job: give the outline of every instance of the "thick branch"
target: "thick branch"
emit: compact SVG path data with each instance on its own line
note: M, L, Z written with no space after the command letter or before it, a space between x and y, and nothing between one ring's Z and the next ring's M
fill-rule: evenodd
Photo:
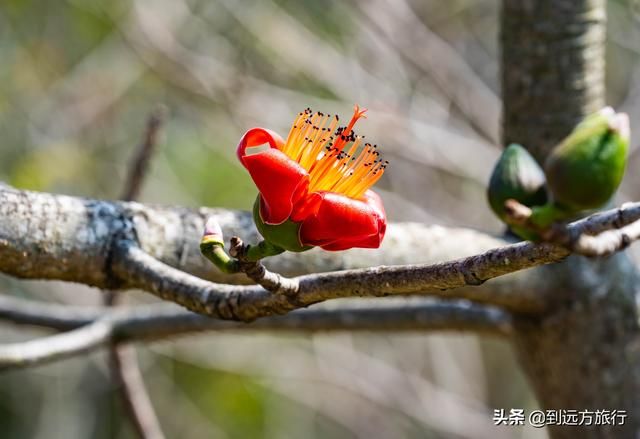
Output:
M502 306L513 311L524 312L540 312L547 306L546 298L539 292L528 294L519 290L505 289L484 290L471 288L450 293L446 291L459 287L478 285L489 279L524 269L559 261L571 253L564 247L553 244L518 243L490 250L482 254L439 264L381 267L303 276L289 280L295 288L290 288L296 294L273 294L260 287L237 287L207 282L174 269L154 259L130 242L120 241L114 254L113 269L127 287L144 289L164 299L176 302L196 312L227 319L250 321L257 318L274 314L282 314L292 310L330 299L365 296L375 297L399 294L426 294L452 298L460 298ZM635 220L640 214L640 204L629 203L624 207L578 221L566 227L567 233L576 236L586 232L596 233L609 224Z
M231 276L222 273L201 255L199 245L206 220L212 215L221 226L224 236L241 236L246 243L255 244L260 240L250 214L238 211L204 208L194 209L151 206L135 203L102 201L18 190L0 186L0 271L17 277L67 280L100 287L110 287L110 274L107 267L112 242L126 230L135 235L142 249L161 261L176 268L210 280L235 283L247 283L248 279L242 274ZM391 223L382 246L379 250L356 249L344 252L326 252L316 249L300 254L287 253L264 261L266 268L285 276L379 265L395 265L411 263L432 263L478 253L505 244L504 240L474 230L448 228L411 223Z
M382 296L397 294L426 294L449 298L461 298L498 305L517 312L540 312L548 305L543 290L544 278L532 286L532 276L522 275L493 282L490 288L476 288L484 281L520 270L563 260L570 252L558 245L525 243L507 245L476 255L445 263L384 267L304 276L294 279L298 284L298 293L294 295L272 294L257 286L244 287L210 283L173 268L155 258L154 253L173 261L159 248L149 247L143 220L132 211L143 212L158 220L175 215L175 211L148 208L134 203L108 203L26 192L0 191L15 211L7 213L5 204L0 204L0 215L3 219L0 237L0 268L8 273L24 277L72 280L102 287L141 288L198 312L227 319L252 320L259 317L283 313L321 301L343 297ZM385 258L385 247L392 254L400 249L405 258L418 254L414 247L420 248L437 229L408 224L396 226L382 251L369 253L368 261L373 264ZM572 224L568 229L575 233L593 233L614 225L619 227L640 217L640 203L628 203L624 208L606 212ZM42 204L43 200L61 203L51 221L46 221L48 206ZM328 265L342 255L316 252L316 257ZM243 214L217 211L223 223L228 226L229 216L240 219ZM79 210L95 218L103 216L89 228ZM25 209L35 217L25 224L19 221L24 216L16 207ZM505 242L480 234L475 234L484 244ZM65 234L54 234L55 219L62 220ZM121 239L125 235L136 238L143 248L138 248L134 241ZM292 258L274 258L281 261L299 260L304 258L296 255ZM71 224L74 213L84 228ZM171 235L166 239L155 242L160 246L172 239ZM447 251L446 241L439 241ZM183 210L184 217L191 214ZM194 233L200 237L201 229Z

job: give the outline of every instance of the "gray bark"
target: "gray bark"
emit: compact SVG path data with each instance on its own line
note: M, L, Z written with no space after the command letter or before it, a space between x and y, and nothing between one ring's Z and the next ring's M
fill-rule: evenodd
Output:
M638 274L624 253L596 261L574 256L559 264L544 268L546 275L557 282L554 304L544 316L515 318L514 345L542 408L627 410L628 416L625 426L562 427L550 426L552 438L586 438L635 437L640 430L640 338L636 307ZM605 0L504 0L502 15L502 79L504 103L504 141L521 143L527 147L538 160L542 161L551 148L568 133L581 117L604 106L604 52L606 29Z
M218 271L200 253L199 244L207 217L214 216L221 226L226 240L236 234L248 243L256 243L260 239L249 213L224 209L151 206L133 202L104 201L17 190L0 184L0 267L2 271L18 277L68 280L101 287L107 287L109 273L107 269L114 240L124 233L133 232L142 250L166 264L208 280L229 283L250 283L244 275L229 276ZM287 253L265 260L266 267L287 276L294 276L308 273L384 265L395 265L439 262L480 253L507 244L506 240L477 231L412 223L391 223L382 246L375 250L355 249L344 252L326 252L316 249L301 254Z
M569 133L578 121L586 115L600 109L604 104L604 57L606 30L605 0L504 0L501 23L503 116L503 138L506 144L514 142L523 144L540 162L557 142Z

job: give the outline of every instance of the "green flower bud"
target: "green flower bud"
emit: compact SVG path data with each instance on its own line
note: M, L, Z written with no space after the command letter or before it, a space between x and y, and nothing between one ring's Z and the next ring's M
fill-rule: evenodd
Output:
M300 224L292 221L288 220L281 224L276 225L272 225L264 223L260 215L260 195L258 195L253 207L253 215L254 221L259 232L265 240L274 245L286 250L294 252L302 252L313 248L313 246L305 246L301 244L299 237Z
M575 127L572 133L553 150L545 162L545 172L554 204L561 206L568 211L576 213L583 210L594 209L602 206L613 196L622 179L626 167L629 138L629 127L628 116L623 113L616 113L611 107L607 107L587 117Z
M224 250L224 239L222 231L219 224L214 217L210 217L205 224L205 228L202 239L200 243L200 249L203 255L224 273L234 273L238 271L237 265L227 254Z
M509 199L513 199L528 207L546 204L547 196L545 188L545 176L540 166L524 147L517 144L510 144L503 152L495 166L489 184L487 194L490 206L494 213L502 220L506 222L505 201Z

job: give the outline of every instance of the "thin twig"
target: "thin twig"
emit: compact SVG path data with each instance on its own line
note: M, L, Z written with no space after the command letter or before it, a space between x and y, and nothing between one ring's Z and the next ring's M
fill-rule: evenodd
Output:
M239 271L244 273L255 282L267 290L275 294L296 295L298 288L298 283L279 274L270 271L263 265L261 261L251 261L246 259L246 255L247 247L239 237L235 236L230 239L230 246L229 253L232 257L237 258Z
M137 199L141 190L145 175L146 176L150 160L157 144L160 131L166 117L167 110L165 106L159 105L151 114L148 119L143 139L139 146L135 156L128 171L126 181L122 195L120 199L124 201L131 201Z
M134 347L129 345L124 345L120 343L112 343L110 351L110 360L112 370L121 390L121 393L129 416L140 436L145 439L161 439L165 437L163 433L158 419L152 404L141 373L136 351Z
M248 321L274 314L281 314L316 303L337 298L418 294L465 299L502 306L513 311L528 312L541 312L547 307L546 298L538 294L529 294L518 291L488 291L471 288L465 289L458 294L447 292L453 288L480 284L489 279L523 269L561 260L569 254L566 249L548 244L519 243L492 250L483 254L440 264L381 267L308 275L289 279L297 284L296 295L274 294L259 286L241 286L212 283L173 268L155 259L129 241L122 241L117 244L113 262L113 272L122 280L124 288L139 288L150 292L165 300L173 301L193 311L218 318Z
M109 362L113 378L117 383L130 419L134 425L140 437L144 439L163 439L164 435L145 386L134 347L113 343L109 350ZM152 157L167 110L165 106L159 105L148 118L144 135L128 171L126 181L121 199L125 201L132 201L138 197ZM105 292L104 299L105 305L109 307L116 306L118 293L110 290Z
M543 241L561 246L573 253L590 257L598 257L610 255L627 247L634 241L640 239L640 222L637 218L637 203L626 203L616 209L602 213L595 214L585 219L583 227L575 228L571 224L553 223L549 228L541 228L531 223L530 218L533 210L512 199L505 201L505 211L513 223L527 227L537 232Z
M574 252L585 256L596 257L607 256L624 249L629 246L632 242L640 239L640 221L635 222L616 230L609 230L601 233L595 236L585 235L581 235L578 239L574 241L571 248Z
M0 345L0 371L12 368L20 368L65 358L92 350L107 343L111 338L113 328L109 319L97 319L92 323L70 332L23 342Z

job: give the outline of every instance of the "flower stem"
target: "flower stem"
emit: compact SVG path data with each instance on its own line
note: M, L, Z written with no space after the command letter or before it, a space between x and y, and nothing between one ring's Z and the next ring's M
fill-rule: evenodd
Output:
M242 246L241 251L235 250L232 242L231 254L235 257L230 257L224 249L224 244L218 235L205 235L200 244L200 249L203 255L208 259L223 272L229 274L243 271L241 265L244 262L256 262L266 257L273 256L283 253L284 249L269 242L264 240L255 245Z
M244 258L246 261L250 261L254 262L269 256L274 256L282 253L286 250L267 241L263 240L256 245L251 245L247 246L246 251Z
M237 260L231 258L224 250L224 244L217 236L211 235L205 235L200 244L200 249L202 254L224 273L230 274L240 272L240 267Z

